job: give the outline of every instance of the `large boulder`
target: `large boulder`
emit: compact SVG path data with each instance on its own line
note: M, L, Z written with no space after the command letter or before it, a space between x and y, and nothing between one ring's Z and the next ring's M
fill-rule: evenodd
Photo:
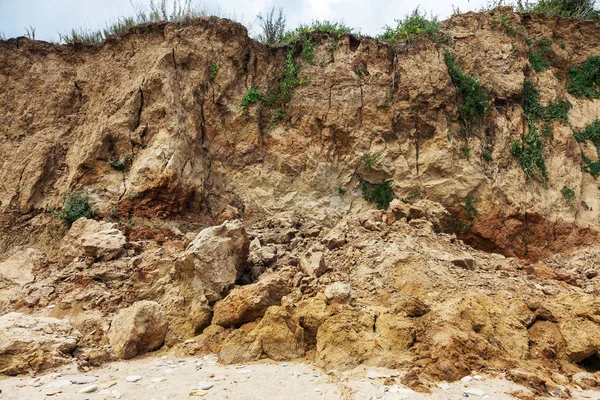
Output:
M228 221L218 226L210 227L201 231L190 244L182 256L177 259L175 267L177 275L187 281L192 287L202 288L208 301L213 302L220 300L234 285L244 271L249 252L249 240L241 221Z
M248 285L235 287L223 300L216 303L214 307L214 313L212 323L226 327L237 326L263 316L266 310L280 301L282 297L290 293L292 286L293 273L289 270L284 270L263 274L258 282Z
M56 367L74 360L70 354L75 349L80 338L80 333L72 327L69 321L46 317L35 317L13 312L0 317L0 373L11 375L25 373L31 370L37 371Z
M102 221L98 221L85 218L81 218L74 222L63 240L62 249L67 257L86 256L98 261L108 261L117 257L123 250L126 243L125 237L121 231L116 228L116 224Z
M109 341L116 355L121 358L125 359L129 359L141 354L160 348L164 342L168 326L166 319L158 303L151 301L140 301L135 303L131 306L120 311L113 319L108 335Z

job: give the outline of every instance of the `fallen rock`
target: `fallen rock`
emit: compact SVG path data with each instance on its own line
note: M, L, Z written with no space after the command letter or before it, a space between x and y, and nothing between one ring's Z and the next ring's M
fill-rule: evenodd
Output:
M332 250L338 248L342 246L346 243L346 233L342 230L336 227L326 234L324 238L320 242L325 245L328 249Z
M268 358L278 361L289 360L304 356L304 332L302 327L295 321L291 317L283 307L273 306L268 309L261 321L251 333L260 341L263 352Z
M244 323L252 321L259 317L263 316L266 310L280 301L282 297L290 293L293 275L290 270L283 270L274 272L262 274L258 282L248 285L235 287L225 298L214 305L214 312L212 324L220 325L225 327L238 326Z
M126 376L125 381L128 382L133 383L138 381L142 379L142 377L138 375L136 375Z
M141 354L158 349L163 344L167 330L168 325L159 304L152 301L141 301L135 303L131 306L120 311L113 319L108 335L110 343L118 357L125 359L129 359Z
M350 300L351 296L351 290L350 286L341 282L334 282L326 287L324 293L328 303L330 304L335 303L344 303Z
M2 278L10 280L22 286L28 283L33 282L35 278L32 272L35 266L41 262L44 258L42 253L32 248L27 248L25 250L15 253L3 262L0 263L0 279Z
M239 364L259 360L262 354L262 347L260 341L256 340L255 336L251 335L243 329L239 329L232 332L224 341L218 356L219 362L226 364Z
M63 239L61 248L65 253L67 257L87 256L100 261L108 261L117 257L124 249L126 242L125 237L121 231L116 228L117 224L102 221L98 221L85 218L81 218L73 223L67 234Z
M302 271L313 278L321 276L325 272L326 268L323 252L317 251L309 251L303 256L301 256L299 260Z
M72 328L71 324L67 321L48 317L35 317L13 312L0 317L0 373L11 375L25 373L32 369L36 371L55 367L72 361L71 352L75 349L80 337L80 333Z
M364 362L372 356L375 347L373 327L374 325L374 317L366 313L354 310L346 310L327 319L319 328L317 333L316 360L317 365L327 370L335 369L342 370L348 370L353 368Z
M175 268L180 278L198 281L198 285L203 288L206 297L211 303L220 300L227 291L231 288L244 272L245 265L249 251L249 240L241 221L230 221L217 226L207 228L198 233L185 252L176 262Z

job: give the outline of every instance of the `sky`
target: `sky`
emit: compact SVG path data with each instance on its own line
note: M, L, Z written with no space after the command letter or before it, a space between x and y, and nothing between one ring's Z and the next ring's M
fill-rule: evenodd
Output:
M314 20L329 20L342 21L348 26L358 29L361 33L373 36L380 33L384 25L393 25L395 19L401 18L419 6L421 10L445 19L452 13L454 6L459 8L461 12L477 9L486 4L487 0L303 0L194 0L194 4L213 14L233 19L244 24L252 35L259 33L256 15L265 13L273 7L277 8L282 7L286 16L288 28L293 28L302 23L308 23ZM0 30L7 38L25 35L26 28L35 28L35 39L50 41L58 41L58 32L66 33L74 28L100 29L107 23L123 16L134 15L134 10L130 0L0 0ZM134 4L141 6L147 5L150 0L134 0Z

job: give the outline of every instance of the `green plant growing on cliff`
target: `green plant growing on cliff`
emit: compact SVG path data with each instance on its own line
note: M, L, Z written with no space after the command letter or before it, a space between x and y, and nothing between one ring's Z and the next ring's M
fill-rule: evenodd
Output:
M551 16L558 16L562 17L586 20L593 19L600 19L600 12L596 7L596 0L540 0L535 2L523 1L525 2L519 1L517 4L517 11L523 13L541 14Z
M95 216L96 212L92 210L89 204L89 197L85 194L79 193L67 192L64 197L63 204L60 211L52 210L53 215L61 219L66 225L70 226L77 220L82 217L91 218Z
M564 186L561 191L561 193L566 203L569 207L573 207L574 206L574 202L575 194L574 190L568 187L569 186Z
M365 153L363 156L363 161L368 170L371 171L375 163L380 159L381 155L381 153L377 153L373 155L369 154L370 153Z
M213 63L211 63L209 71L209 81L212 83L214 83L220 66L219 67L219 63L215 62Z
M370 202L375 203L378 209L386 209L389 207L389 203L395 198L394 192L390 182L389 181L385 181L379 184L372 184L362 179L361 183L363 195L364 199Z
M250 88L244 96L241 101L240 106L242 109L242 118L245 119L249 116L249 109L250 105L260 102L264 101L264 97L262 95L258 90L254 88Z
M529 60L532 67L534 71L539 72L547 70L548 68L552 66L552 62L546 58L547 53L550 47L553 43L552 39L547 38L543 38L539 40L532 44L528 38L527 43L529 47Z
M597 119L590 124L586 126L583 130L574 132L574 136L577 142L586 144L589 140L595 147L597 156L596 161L591 160L583 151L581 152L582 162L581 167L583 171L591 174L594 178L598 178L600 175L600 119Z
M522 108L524 113L528 131L523 142L523 143L513 139L511 150L511 154L517 159L525 174L528 180L536 179L545 182L548 178L544 155L544 144L541 137L546 136L552 138L552 121L558 120L566 124L568 123L568 110L572 107L571 103L564 99L559 99L556 101L551 101L546 108L540 103L538 91L530 81L525 81L522 94ZM538 121L545 121L542 133L538 128Z
M466 219L470 225L469 230L472 224L472 223L478 215L478 212L474 204L474 199L472 195L470 195L466 197L465 202L465 213Z
M129 155L126 155L120 158L115 159L109 158L108 162L111 167L119 171L122 171L126 169L128 162L130 158Z
M567 86L567 89L570 94L578 96L585 96L591 98L600 98L600 56L590 56L584 63L570 68L569 73L570 80Z
M486 91L481 84L479 78L464 74L459 64L446 47L444 57L452 82L456 88L458 93L458 117L465 132L465 137L474 123L482 120L484 116L488 114L489 110Z
M492 153L490 149L486 147L483 147L481 151L481 158L487 162L489 163L493 161L493 158Z
M426 37L437 43L445 42L447 37L440 32L440 25L436 17L428 19L426 13L421 13L418 7L402 19L396 20L396 27L385 26L382 34L378 36L379 40L386 43L396 44L405 41L411 40L418 37Z
M418 198L421 194L420 188L416 188L418 189L413 190L410 194L400 199L404 202L410 202L416 198Z
M341 22L325 20L316 20L308 24L302 24L294 30L288 31L285 33L281 41L284 43L289 44L296 42L298 39L302 39L312 33L317 33L326 36L328 39L339 40L344 34L349 33L353 34L358 32Z

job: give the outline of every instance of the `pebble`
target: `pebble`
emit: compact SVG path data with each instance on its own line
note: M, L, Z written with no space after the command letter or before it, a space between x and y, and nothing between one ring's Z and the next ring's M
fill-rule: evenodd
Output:
M485 392L482 390L480 389L470 388L465 390L464 389L464 393L470 395L478 396L479 397L483 397L485 396Z
M137 375L130 375L132 376L128 376L124 379L128 382L136 382L142 379L142 377Z
M97 381L99 377L81 376L78 376L70 378L70 382L74 384L78 384L79 385L92 383Z
M482 380L482 376L478 375L474 375L476 376L472 377L476 380Z
M462 378L461 377L461 382L463 383L467 383L472 381L473 379L474 378L470 376L466 376Z
M197 342L193 339L187 339L189 340L185 340L184 343L185 344L191 344Z
M98 390L98 386L96 385L90 385L83 388L78 392L81 393L92 393L97 391Z
M214 387L214 384L210 382L206 381L201 381L200 383L199 381L198 388L201 390L208 390Z
M53 396L63 392L61 388L50 388L45 392L46 396Z
M166 381L166 378L162 377L157 377L159 378L153 378L150 380L154 383L158 383Z
M444 382L443 382L438 385L440 389L445 391L450 389L451 387L448 383Z

